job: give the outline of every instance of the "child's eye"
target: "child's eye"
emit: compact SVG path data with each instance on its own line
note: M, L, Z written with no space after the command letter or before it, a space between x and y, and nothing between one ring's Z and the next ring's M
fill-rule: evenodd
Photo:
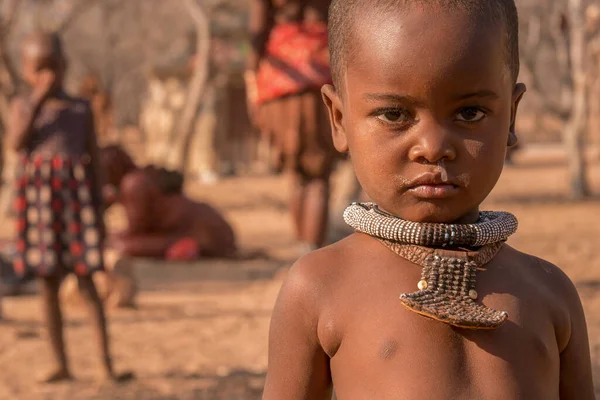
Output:
M457 120L465 122L477 122L481 120L486 116L485 112L478 108L472 107L466 108L461 110L457 115Z
M384 122L389 123L402 123L408 121L410 118L406 110L389 110L378 113L377 118Z

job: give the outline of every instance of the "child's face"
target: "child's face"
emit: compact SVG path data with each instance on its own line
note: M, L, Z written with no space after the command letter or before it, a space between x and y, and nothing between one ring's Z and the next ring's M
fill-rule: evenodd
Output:
M479 206L495 185L502 170L507 147L507 142L518 103L525 89L523 85L514 85L505 54L505 46L501 30L457 12L442 11L432 6L385 14L379 18L357 19L353 38L354 50L347 58L344 85L337 94L332 87L324 87L324 98L330 109L336 148L340 151L349 151L357 176L368 196L383 209L404 219L425 222L473 222L477 217Z
M22 55L22 77L25 82L32 87L36 87L39 83L40 77L40 73L45 70L51 70L55 75L55 86L58 91L62 86L64 71L64 61L57 59L46 59L29 55L24 51Z

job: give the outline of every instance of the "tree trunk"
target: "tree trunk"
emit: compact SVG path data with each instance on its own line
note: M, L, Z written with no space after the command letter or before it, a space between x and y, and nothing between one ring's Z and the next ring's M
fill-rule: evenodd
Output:
M202 7L194 0L183 0L194 21L197 36L195 60L193 74L189 87L185 105L182 111L180 122L177 127L173 141L175 150L179 153L176 158L179 169L184 172L187 167L189 156L189 149L201 100L204 92L208 76L209 70L210 30L210 23L206 14Z
M569 0L570 40L571 44L570 51L574 89L571 114L564 131L564 141L569 163L569 174L571 195L572 199L580 199L589 195L589 187L587 181L585 154L585 137L587 121L587 89L586 84L587 80L586 67L586 42L584 26L584 7L581 0Z

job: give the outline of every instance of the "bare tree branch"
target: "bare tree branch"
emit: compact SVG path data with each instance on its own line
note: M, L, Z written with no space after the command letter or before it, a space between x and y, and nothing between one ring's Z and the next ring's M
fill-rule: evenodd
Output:
M523 31L526 36L522 44L523 49L521 58L521 62L530 71L528 86L540 95L543 100L543 106L545 110L564 122L571 116L571 100L573 89L573 83L571 75L570 56L570 45L569 38L564 26L564 9L560 2L556 2L551 10L542 7L532 11L528 21L527 30ZM558 95L546 93L546 84L542 82L538 67L540 49L542 45L542 15L550 20L550 35L554 44L556 59L558 65L557 78L560 85L560 90Z
M22 0L7 0L9 1L8 5L4 5L7 9L6 16L2 21L0 29L0 35L3 39L12 28L14 23L17 18L20 7Z
M208 77L209 67L210 33L210 23L206 11L194 0L183 0L194 22L197 37L196 44L196 50L193 76L189 87L185 106L183 110L178 128L176 134L181 138L184 151L180 163L183 170L187 164L188 150L187 152L192 135L194 124L201 100L204 93Z
M574 199L580 199L590 194L588 182L584 152L585 147L584 138L587 126L588 97L587 79L587 45L584 21L585 8L582 0L569 0L568 7L570 38L571 43L570 50L572 73L574 84L574 93L571 117L565 127L564 140L569 159L569 168L571 195Z
M4 43L1 43L4 40L0 38L0 92L1 90L2 94L10 97L16 89L17 84L19 80L19 76L12 60L8 54L5 47Z
M8 53L6 45L6 41L11 32L12 28L17 20L22 0L10 0L10 4L6 5L7 9L5 16L0 27L0 92L2 113L0 114L0 118L5 121L8 100L15 92L19 77L13 62Z
M97 0L80 0L72 6L70 11L64 19L58 23L54 30L59 33L66 31L77 18L93 6L99 1Z

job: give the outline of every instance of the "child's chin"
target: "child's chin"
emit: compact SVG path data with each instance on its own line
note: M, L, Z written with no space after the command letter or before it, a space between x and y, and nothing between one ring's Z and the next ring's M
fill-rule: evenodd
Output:
M401 218L409 221L425 223L472 223L473 216L477 214L477 211L465 210L464 208L456 209L448 205L438 204L431 202L420 202L414 205L397 210L385 210L388 212Z

